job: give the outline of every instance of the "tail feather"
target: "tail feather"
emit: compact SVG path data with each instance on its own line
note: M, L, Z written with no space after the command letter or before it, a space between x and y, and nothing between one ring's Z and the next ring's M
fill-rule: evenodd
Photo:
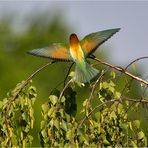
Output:
M80 82L85 83L89 82L95 77L99 74L99 70L96 69L92 67L87 63L86 64L86 69L83 70L83 69L76 65L75 76L75 80Z

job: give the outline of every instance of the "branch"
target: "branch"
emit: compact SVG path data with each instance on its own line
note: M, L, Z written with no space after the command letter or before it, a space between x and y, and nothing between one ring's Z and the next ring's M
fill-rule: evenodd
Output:
M95 89L97 85L100 81L101 79L107 71L109 69L106 70L101 72L100 76L98 78L95 82L92 87L92 91L91 91L88 101L90 102L93 96Z
M64 87L66 83L66 81L67 79L71 69L74 63L74 61L70 66L67 73L65 78L64 81Z
M17 97L18 95L22 90L29 82L33 77L43 69L52 64L56 62L57 61L51 61L53 62L49 62L38 69L30 75L20 87L19 89L14 96L12 100L13 102Z
M91 111L90 110L89 114L82 119L78 126L78 128L80 128L87 118L98 108L104 105L105 104L116 101L118 99L113 99L102 103L97 106Z
M73 78L69 80L62 90L58 99L58 100L56 107L57 111L58 110L60 102L61 102L61 98L62 98L64 92L68 86L73 80Z
M29 82L33 77L43 69L52 64L56 62L57 61L51 61L53 62L49 62L38 69L30 75L20 87L16 93L15 94L10 101L8 105L4 116L5 116L5 121L8 128L8 124L7 120L8 116L8 112L12 104L12 103L17 97L22 90ZM9 129L7 128L8 133L9 133Z
M30 75L20 87L16 93L10 101L7 108L6 115L9 110L12 103L17 97L22 90L29 82L33 77L43 69L52 64L56 62L57 61L51 61L53 62L49 62L38 69Z
M117 66L115 66L106 62L102 61L95 57L89 57L92 59L102 64L110 67L116 70L129 76L134 79L143 83L143 84L148 85L148 82L143 79L136 76L130 73L121 67Z
M79 129L82 125L91 114L97 109L104 105L112 102L117 102L115 101L119 102L128 101L135 102L146 103L147 105L148 101L148 100L145 99L141 100L137 100L129 98L122 98L118 99L113 99L102 103L96 106L93 110L89 112L89 114L82 119L78 126Z
M125 70L129 69L127 68L129 67L134 63L142 59L148 58L148 56L144 56L146 57L141 57L134 60L126 66Z

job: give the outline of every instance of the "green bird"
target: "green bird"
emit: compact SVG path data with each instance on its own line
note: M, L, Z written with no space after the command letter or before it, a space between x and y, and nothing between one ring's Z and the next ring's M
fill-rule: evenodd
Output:
M117 29L111 29L97 32L86 35L82 40L79 40L76 34L71 34L69 40L69 44L55 43L49 45L49 46L42 48L38 49L34 49L28 52L30 54L41 57L46 58L52 59L58 61L71 61L75 63L76 64L75 69L75 73L73 79L74 80L83 83L90 83L91 80L99 74L99 70L96 69L89 65L86 60L99 46L107 40L113 35L121 29L119 28L115 28Z

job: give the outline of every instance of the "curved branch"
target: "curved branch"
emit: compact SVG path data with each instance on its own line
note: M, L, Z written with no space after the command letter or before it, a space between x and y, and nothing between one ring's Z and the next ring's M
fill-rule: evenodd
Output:
M53 62L48 62L48 63L39 68L29 76L21 86L12 99L13 102L17 97L18 95L22 90L29 82L33 77L43 69L52 64L56 62L57 61L51 61Z
M121 67L117 66L115 66L106 62L102 61L95 57L89 57L92 59L102 64L110 67L116 70L129 76L138 81L142 82L143 84L148 85L148 82L147 81L132 74L127 71Z
M148 58L148 56L144 56L146 57L141 57L134 60L125 67L125 71L126 70L134 63L142 59Z
M106 70L101 72L100 76L98 78L93 85L92 88L88 101L90 102L93 96L96 86L100 81L101 79L107 71L109 69Z
M138 100L137 100L129 98L122 98L118 99L113 99L102 103L98 105L92 110L89 112L89 114L82 119L78 126L79 129L88 117L89 118L90 115L97 109L104 105L112 102L117 102L115 101L119 102L128 101L135 102L146 103L147 105L148 101L148 100L145 99L141 100L142 99Z
M60 102L64 92L68 86L73 80L73 79L74 78L70 79L62 90L58 99L57 105L56 106L57 111L58 110Z
M33 77L43 69L52 64L56 62L57 61L51 61L53 62L49 62L36 70L36 71L31 74L20 87L16 93L10 101L9 105L7 109L7 113L9 109L11 104L17 97L22 90L29 82Z
M13 97L12 98L8 103L7 109L6 110L4 114L5 118L5 120L7 128L8 133L9 133L8 122L7 120L8 116L8 112L10 108L13 103L11 102L15 101L15 100L24 87L26 86L33 77L43 69L49 65L50 65L56 62L57 61L51 61L53 62L49 62L38 69L34 72L26 79L24 83L22 83L20 87Z
M67 78L73 65L75 63L73 62L70 66L67 73L65 78L64 81L64 86L65 86Z

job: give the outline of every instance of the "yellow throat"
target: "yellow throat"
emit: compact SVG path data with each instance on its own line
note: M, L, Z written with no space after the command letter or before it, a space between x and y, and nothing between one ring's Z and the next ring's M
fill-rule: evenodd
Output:
M75 62L80 62L81 63L84 59L84 54L82 49L78 38L76 34L71 34L70 37L70 53Z

